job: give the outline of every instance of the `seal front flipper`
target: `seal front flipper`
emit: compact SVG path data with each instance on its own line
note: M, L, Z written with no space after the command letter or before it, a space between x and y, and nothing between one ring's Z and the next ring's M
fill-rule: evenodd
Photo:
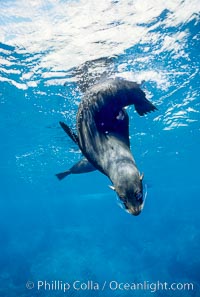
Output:
M71 174L71 171L69 170L66 171L61 173L56 174L57 178L60 180L61 180L70 174Z
M85 158L82 159L74 165L68 170L64 172L56 174L57 178L60 180L61 180L67 176L71 174L78 174L91 172L96 170L96 168Z
M59 122L60 125L67 134L75 143L79 145L79 143L78 136L73 132L72 131L69 127L68 125L67 125L63 122Z

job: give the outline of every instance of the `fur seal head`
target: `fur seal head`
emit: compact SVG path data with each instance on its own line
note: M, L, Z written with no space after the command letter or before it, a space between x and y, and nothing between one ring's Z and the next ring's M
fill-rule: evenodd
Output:
M127 164L127 163L123 165L125 166L121 166L119 170L116 171L114 176L112 176L113 186L109 187L112 189L116 192L126 211L131 214L136 216L139 215L142 210L144 206L143 191L143 185L142 183L143 175L140 175L138 169L137 171L137 167L132 164Z

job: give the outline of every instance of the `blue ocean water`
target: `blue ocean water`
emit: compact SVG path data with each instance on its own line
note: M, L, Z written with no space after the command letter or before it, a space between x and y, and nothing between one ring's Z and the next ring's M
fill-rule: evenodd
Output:
M59 0L11 1L0 2L0 125L1 133L0 246L0 297L63 296L132 296L200 296L200 247L199 194L200 190L199 175L200 126L199 75L199 1L143 1L103 1L99 3L92 1L63 1ZM145 81L142 86L148 97L157 107L158 111L140 118L133 107L129 107L131 148L138 167L143 172L148 194L143 212L137 217L129 215L117 205L117 197L108 187L110 181L99 172L70 176L59 183L54 174L68 169L81 158L81 153L59 126L59 121L64 121L75 130L75 118L79 103L85 90L100 79L117 75L140 82ZM99 289L80 287L80 283L73 289L74 281L99 283ZM124 288L122 284L142 283L144 288L136 290ZM63 293L61 282L70 284L70 289ZM38 281L51 284L38 287ZM167 290L160 284L165 282L169 284ZM183 286L188 283L193 285L188 288ZM170 284L178 284L175 290Z

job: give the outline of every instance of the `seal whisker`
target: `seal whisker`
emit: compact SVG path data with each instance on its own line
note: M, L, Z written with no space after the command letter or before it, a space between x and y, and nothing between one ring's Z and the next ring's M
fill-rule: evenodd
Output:
M143 203L141 209L142 210L143 210L146 200L148 192L147 191L147 184L145 184L145 190Z

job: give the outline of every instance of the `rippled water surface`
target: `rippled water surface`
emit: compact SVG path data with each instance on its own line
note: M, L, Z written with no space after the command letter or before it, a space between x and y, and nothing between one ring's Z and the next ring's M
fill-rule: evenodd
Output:
M199 199L200 136L199 57L200 2L196 0L104 1L80 0L0 0L0 125L1 129L0 252L0 297L63 296L109 296L200 296L199 273L200 269L199 250L200 246ZM118 207L115 194L108 188L109 180L98 172L68 177L59 183L54 174L66 170L82 157L80 152L59 126L58 121L65 121L75 132L75 121L78 105L87 88L102 79L117 76L139 82L149 98L159 110L144 117L138 117L133 108L129 106L131 147L139 169L144 172L148 195L145 207L141 215L137 217L131 216ZM37 290L38 280L71 282L78 280L85 282L89 280L102 284L114 280L123 283L144 282L193 283L193 290L122 290L112 290L106 287L104 291L79 290L72 289L64 293L60 290ZM35 283L35 289L26 289L27 280Z

